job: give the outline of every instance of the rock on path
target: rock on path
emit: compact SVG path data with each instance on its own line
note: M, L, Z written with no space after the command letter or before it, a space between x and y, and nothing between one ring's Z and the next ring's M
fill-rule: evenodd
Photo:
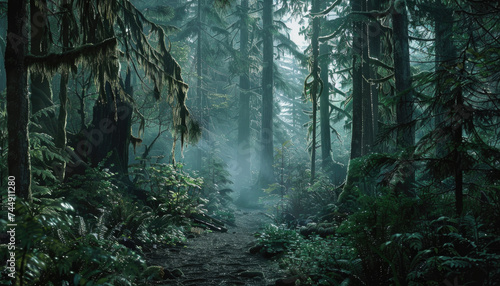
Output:
M201 236L189 239L185 247L178 247L163 249L147 255L148 265L158 265L171 271L175 269L181 270L183 275L177 278L167 279L154 284L157 285L180 285L184 286L197 285L274 285L274 281L284 276L275 264L257 255L249 254L248 250L255 239L253 234L263 225L272 222L260 210L246 210L235 211L236 227L229 226L226 233L215 232L202 234ZM178 270L175 274L181 274Z

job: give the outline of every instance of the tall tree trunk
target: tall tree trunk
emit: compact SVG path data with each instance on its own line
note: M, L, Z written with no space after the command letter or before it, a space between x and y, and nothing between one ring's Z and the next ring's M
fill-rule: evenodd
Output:
M348 198L354 188L355 178L354 178L356 174L352 171L352 160L362 156L363 154L363 144L362 140L363 136L363 122L362 124L363 116L363 78L362 61L364 41L364 37L362 35L364 23L354 20L352 34L353 34L352 65L352 107L353 105L351 132L351 151L349 164L347 170L347 176L343 191L339 197L339 201L342 201ZM362 11L362 2L365 0L351 0L351 11Z
M452 9L447 8L441 1L436 1L436 7L434 16L435 32L435 69L437 76L435 100L436 100L434 116L434 125L436 130L444 130L443 126L445 119L444 113L451 108L452 103L450 99L451 88L447 82L453 75L446 71L447 67L451 66L456 60L456 49L453 40L453 16ZM436 145L435 155L439 158L445 157L448 152L446 146L450 139L450 135L445 132L440 132Z
M399 148L407 148L415 145L415 128L412 123L413 115L413 93L411 89L411 81L410 64L408 30L408 21L405 1L397 1L392 13L393 31L393 40L395 84L396 92L399 99L397 103L396 110L397 123L399 126L397 134L397 144ZM396 187L398 192L401 191L408 195L412 194L411 186L414 180L415 173L413 167L409 166L404 171L405 179L404 183L398 184Z
M273 163L274 159L273 136L273 88L274 84L273 73L273 54L274 52L272 31L273 27L273 0L263 0L263 60L262 83L262 105L261 140L261 162L259 178L259 185L265 187L275 181L274 176Z
M30 22L32 26L31 33L31 43L30 48L31 54L38 56L44 56L48 51L48 46L49 42L47 30L47 17L45 9L46 9L46 0L30 0ZM30 73L31 87L31 111L33 115L43 109L51 107L54 105L52 95L50 79L39 72L34 72ZM40 130L38 130L56 138L57 136L57 123L54 111L49 111L47 115L39 116L36 123L40 126Z
M352 132L350 160L362 156L362 106L363 108L362 99L362 85L363 80L362 76L362 45L363 47L362 27L363 23L356 20L353 24L353 55L352 64L353 68L352 75L352 102L353 108L351 134ZM351 0L351 7L352 11L361 11L362 7L361 0Z
M362 23L361 28L361 32L362 42L361 46L362 62L362 154L365 155L372 153L373 137L373 109L371 89L371 84L367 81L370 77L369 54L369 40L368 27L366 23ZM363 0L361 4L362 4L362 11L367 11L367 4L366 0Z
M331 146L330 115L329 108L330 110L329 91L330 93L329 84L329 77L328 70L329 62L326 56L329 52L328 43L324 43L320 45L319 51L323 59L319 62L320 66L320 77L323 84L323 88L320 97L320 121L321 143L322 165L322 169L327 173L331 172L333 161L331 155ZM323 2L323 6L322 9L326 8L326 2ZM320 21L325 21L322 17Z
M59 94L60 106L58 118L58 130L55 142L56 147L61 150L65 150L67 143L67 135L66 131L67 119L67 110L68 98L67 89L69 78L67 69L61 73ZM61 28L62 40L63 52L68 51L70 47L70 35L69 26L70 26L68 18L70 17L71 10L71 6L67 0L64 0L62 6L63 12L68 14L63 16ZM62 161L60 170L56 169L59 176L61 180L64 179L65 172L66 168L66 163ZM82 109L82 113L84 112Z
M462 153L461 149L462 145L462 137L463 129L462 120L463 116L459 113L464 109L464 103L462 91L461 87L458 87L456 92L455 99L455 105L456 113L454 117L457 122L452 122L453 126L452 130L453 144L453 158L455 189L455 202L456 212L458 216L462 215L463 209L463 181L462 158Z
M311 40L312 58L312 62L310 68L310 76L312 76L312 81L310 89L310 95L312 103L312 133L311 156L311 184L314 182L316 169L316 150L317 120L318 98L319 94L321 91L321 82L319 64L318 60L319 54L319 41L320 25L320 21L319 17L312 17L312 31ZM319 0L313 0L311 10L311 14L317 13L320 11Z
M27 5L27 0L8 0L8 20L7 39L5 55L5 67L6 73L7 95L8 133L8 162L9 176L15 177L16 189L16 193L19 197L28 201L32 201L31 186L31 172L29 148L29 135L28 131L29 113L28 82L28 73L25 64L25 60L28 49L28 38L26 24L29 28L28 22Z
M374 20L368 24L369 52L369 57L380 60L381 48L381 36L382 30L380 22L376 19L372 19ZM379 84L371 84L371 96L372 112L373 138L374 142L378 135L378 104ZM368 0L368 11L378 11L381 7L380 0ZM375 80L379 78L377 70L378 68L374 67L370 69L370 78ZM375 148L373 145L371 149Z
M196 90L198 103L197 106L199 113L200 122L203 134L207 132L206 131L203 97L202 82L202 45L202 17L201 19L202 1L204 0L198 0L197 15L198 26L197 33L196 68L197 77ZM197 158L195 162L195 169L201 172L202 166L202 159L204 155L202 148L198 145L197 154Z
M106 82L105 87L106 98L102 100L98 100L93 109L93 118L91 126L85 133L87 139L84 147L87 147L86 153L90 156L92 164L96 166L103 161L105 166L119 175L123 175L127 173L128 167L128 158L131 135L131 129L133 108L130 100L125 98L117 88L114 90L109 82ZM126 177L123 181L129 182Z
M4 55L6 43L5 40L5 36L3 32L4 30L3 30L0 37L0 66L4 67L5 65L4 58L5 60L5 53ZM4 69L0 69L0 92L3 92L6 88L6 77ZM2 17L1 19L0 17L0 27L7 27L7 19L6 17Z
M456 75L447 70L456 65L457 61L457 52L453 37L454 20L452 10L442 3L442 1L437 1L434 13L435 33L436 37L435 48L436 53L435 58L436 64L435 69L437 76L435 101L436 99L436 105L434 122L438 135L435 153L437 158L443 158L449 155L452 162L455 187L455 208L457 215L461 215L463 211L463 186L462 153L460 150L462 143L463 123L462 125L463 116L461 113L464 108L464 104L463 93L461 87L452 88L455 83L462 80ZM446 133L447 125L451 125L451 134ZM445 114L454 115L446 118Z
M238 130L238 162L240 169L240 175L243 180L248 180L250 177L250 100L249 92L250 86L249 72L248 41L249 37L248 16L248 0L241 0L240 33L240 61L242 65L239 81L240 92L239 105Z

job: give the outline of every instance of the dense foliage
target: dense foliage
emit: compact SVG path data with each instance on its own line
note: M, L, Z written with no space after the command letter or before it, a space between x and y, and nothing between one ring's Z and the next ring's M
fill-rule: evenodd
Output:
M11 258L9 223L16 222L15 280L10 278L8 267L2 269L0 282L7 285L148 285L164 277L163 267L148 264L145 256L167 246L180 245L201 232L224 231L235 222L233 198L243 207L263 207L273 222L255 234L256 244L249 250L276 261L297 285L497 285L500 277L500 30L498 1L340 0L189 0L118 0L102 1L52 0L12 0L0 2L0 176L2 211L0 218L0 261ZM16 186L15 202L4 190Z

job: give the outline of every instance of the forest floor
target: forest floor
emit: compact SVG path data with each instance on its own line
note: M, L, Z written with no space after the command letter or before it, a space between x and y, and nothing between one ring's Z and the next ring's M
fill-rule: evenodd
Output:
M194 238L190 238L184 246L179 246L162 249L147 255L148 264L162 266L171 278L163 280L154 285L180 285L185 286L198 285L275 285L276 280L285 276L275 263L256 254L250 254L249 250L255 241L254 233L266 224L272 222L270 218L266 216L262 210L254 209L236 209L235 214L235 226L228 226L228 232L206 232Z

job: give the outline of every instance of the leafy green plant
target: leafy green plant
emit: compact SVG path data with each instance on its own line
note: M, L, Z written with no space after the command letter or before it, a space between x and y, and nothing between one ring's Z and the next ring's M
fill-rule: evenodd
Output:
M199 178L194 178L182 170L182 165L174 166L170 164L152 164L151 166L145 167L134 167L132 172L136 177L136 182L140 188L146 191L147 197L147 203L154 211L160 215L169 214L176 217L183 216L188 216L192 213L197 213L203 211L205 201L200 197L203 180Z
M109 169L98 166L94 168L87 168L84 175L77 174L72 176L71 179L61 185L59 189L55 190L54 195L59 197L63 197L71 204L75 206L77 213L82 214L89 214L96 217L100 215L104 209L109 209L123 200L123 196L120 192L119 187L119 182L113 178L115 174L109 171Z
M72 207L61 199L53 199L51 204L30 205L25 203L19 202L17 211L18 229L16 236L19 242L17 256L17 285L59 285L63 284L72 285L134 285L144 267L144 261L142 257L119 243L117 239L105 225L104 216L93 222L87 222L81 217L74 217Z
M409 245L418 253L411 255L412 259L409 263L407 278L411 285L433 285L444 280L456 280L465 285L469 284L478 285L492 285L500 279L500 256L499 251L500 237L484 228L477 218L467 215L458 220L445 217L440 217L427 223L421 233L410 234L399 234L385 244L391 244L397 241L402 245L394 249L401 249L405 245Z
M362 268L361 259L355 256L353 251L347 245L342 237L334 237L322 238L318 236L314 236L307 239L298 239L291 248L281 260L280 264L286 267L291 275L296 275L309 278L302 284L307 285L363 285L362 280Z
M284 225L278 226L271 224L265 227L261 232L255 234L260 251L265 257L272 257L283 254L287 251L294 245L296 241L301 239L300 235L294 230L287 229Z

